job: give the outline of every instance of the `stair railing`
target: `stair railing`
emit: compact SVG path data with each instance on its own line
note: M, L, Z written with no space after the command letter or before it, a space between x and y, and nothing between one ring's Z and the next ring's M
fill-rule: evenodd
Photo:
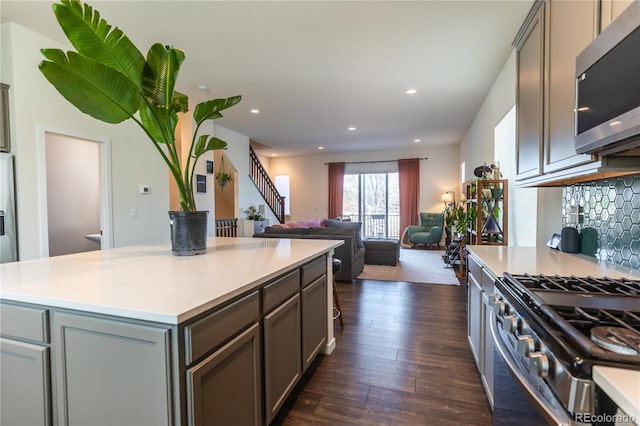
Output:
M250 147L250 177L265 201L280 223L284 223L285 219L284 206L286 198L280 195L274 184L252 147Z

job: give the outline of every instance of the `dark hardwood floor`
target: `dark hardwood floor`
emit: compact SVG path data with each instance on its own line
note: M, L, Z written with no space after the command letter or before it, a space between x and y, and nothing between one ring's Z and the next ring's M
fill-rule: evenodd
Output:
M334 322L337 346L333 354L318 358L282 408L274 424L295 425L491 425L492 417L466 338L466 286L431 285L367 280L356 280L352 283L337 283L338 292L344 313L345 327L340 331L337 319Z

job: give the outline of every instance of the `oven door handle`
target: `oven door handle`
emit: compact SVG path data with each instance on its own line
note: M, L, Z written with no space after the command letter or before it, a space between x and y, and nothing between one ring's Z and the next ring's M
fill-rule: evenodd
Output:
M571 426L572 422L568 415L559 407L549 407L548 403L541 398L523 373L519 369L515 361L511 356L499 335L498 324L498 317L494 315L491 327L491 332L495 347L516 381L539 410L545 419L551 424L561 426Z

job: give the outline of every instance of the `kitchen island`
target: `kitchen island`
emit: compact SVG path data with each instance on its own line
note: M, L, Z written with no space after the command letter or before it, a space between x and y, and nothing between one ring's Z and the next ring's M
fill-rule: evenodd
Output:
M492 407L498 404L497 400L498 384L494 390L494 365L495 350L491 330L495 322L494 306L504 310L495 295L498 286L494 285L496 278L501 277L506 273L513 275L534 274L543 274L550 278L556 275L560 277L608 277L616 280L624 278L640 280L640 271L600 261L594 258L576 254L570 254L544 247L467 246L468 252L468 339L489 400ZM594 364L592 381L601 388L613 401L616 405L637 422L640 411L640 371L633 369L602 367ZM526 355L527 336L518 336L519 350ZM506 315L512 320L517 312L508 307L502 317ZM527 328L518 320L517 327ZM500 377L502 385L504 385L504 377ZM540 350L536 342L535 350Z
M332 318L331 253L343 241L236 238L210 238L206 255L183 257L172 256L170 246L141 246L83 253L0 265L1 419L1 424L268 424L318 352L331 353L335 346Z

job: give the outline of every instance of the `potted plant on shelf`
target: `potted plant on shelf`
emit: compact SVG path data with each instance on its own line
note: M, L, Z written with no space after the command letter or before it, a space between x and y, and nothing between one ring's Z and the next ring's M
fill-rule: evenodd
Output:
M252 205L247 208L244 212L248 220L254 221L254 234L256 233L263 232L265 228L269 225L269 221L256 207Z
M176 128L179 112L188 112L188 96L175 90L178 73L185 56L182 50L157 43L151 46L145 58L140 51L119 28L110 26L92 7L77 0L63 0L53 5L55 17L76 51L63 52L59 49L41 49L45 59L39 65L39 69L60 94L82 112L106 123L118 123L131 119L142 128L166 163L178 189L181 211L170 211L172 250L174 255L192 255L206 252L207 211L197 211L194 195L194 173L197 160L207 151L226 149L227 143L219 138L204 134L198 136L198 131L204 122L222 117L221 111L236 105L241 100L240 96L206 101L196 105L193 116L196 126L186 160L181 161L176 145Z

